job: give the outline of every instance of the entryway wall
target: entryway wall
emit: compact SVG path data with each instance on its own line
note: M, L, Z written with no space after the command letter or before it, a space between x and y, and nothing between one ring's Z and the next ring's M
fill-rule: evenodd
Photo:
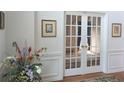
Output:
M0 29L0 63L5 57L5 32L6 28L3 29ZM7 13L5 12L4 12L5 14ZM6 25L4 26L6 27ZM6 16L5 17L6 19ZM6 20L5 19L5 21L6 21Z
M6 26L7 24L5 34L6 38L6 54L9 55L13 54L14 52L11 45L12 41L18 41L20 45L23 45L23 41L27 40L28 44L34 47L34 48L47 47L48 50L42 58L43 68L43 80L46 81L50 81L61 80L63 79L64 71L64 59L63 61L64 53L64 11L40 11L34 12L32 11L28 12L18 11L10 12L12 11L8 12L7 11ZM106 47L107 51L103 54L107 57L106 58L102 57L103 59L103 72L108 73L113 72L124 71L124 31L123 33L124 25L124 12L113 12L109 11L111 12L101 12L105 14L104 24L105 26L104 28L106 35L104 35L104 37L107 42L107 44L105 41L103 46ZM56 20L57 22L57 36L52 38L45 38L41 37L41 32L42 30L41 25L41 21L42 19L49 20ZM122 23L122 36L117 38L113 38L111 35L112 27L112 23ZM3 33L1 31L0 36L5 33ZM2 53L2 50L0 50L0 53Z
M0 30L0 62L5 56L5 30Z
M108 49L107 47L108 51L108 61L107 68L107 72L110 72L108 73L113 72L124 71L124 12L118 12L114 11L116 12L106 12L106 13L108 16ZM112 30L112 23L121 23L122 25L122 30L121 37L112 37L112 32L111 34Z
M64 11L41 11L43 12L38 11L40 12L35 12L36 16L35 15L36 20L35 27L36 25L35 34L35 44L36 48L45 47L47 48L47 52L45 53L43 57L41 57L43 66L43 71L42 78L43 76L43 81L49 81L62 80L63 78L63 52L64 54L63 48L64 44L63 46L64 41L63 43L64 31ZM43 38L42 35L42 28L41 28L42 26L41 21L44 20L56 20L57 23L56 24L57 33L56 37L47 37Z
M64 11L40 11L36 12L32 11L9 11L7 12L6 25L6 52L7 56L11 56L15 54L15 48L12 47L12 42L16 40L20 47L23 47L24 45L25 40L27 41L28 45L34 48L38 48L45 47L47 48L47 52L45 53L43 57L41 57L43 66L42 68L43 70L42 77L43 75L43 81L49 81L62 80L63 78L63 46L64 20ZM57 22L57 35L56 37L46 38L42 38L41 32L42 30L41 26L41 21L42 19L49 20L56 20Z

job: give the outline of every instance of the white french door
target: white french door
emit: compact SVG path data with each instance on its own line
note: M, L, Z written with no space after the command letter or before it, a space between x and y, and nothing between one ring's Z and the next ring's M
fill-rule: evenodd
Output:
M101 68L100 59L100 41L101 23L101 18L100 16L84 15L83 13L77 14L79 13L65 13L65 55L64 59L65 63L64 65L65 69L65 76L78 75L86 73L89 73L100 72L100 66Z

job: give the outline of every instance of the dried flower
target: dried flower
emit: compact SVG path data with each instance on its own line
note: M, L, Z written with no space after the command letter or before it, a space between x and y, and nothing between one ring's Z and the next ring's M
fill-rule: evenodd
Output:
M30 46L28 50L29 53L29 55L32 50L32 48Z

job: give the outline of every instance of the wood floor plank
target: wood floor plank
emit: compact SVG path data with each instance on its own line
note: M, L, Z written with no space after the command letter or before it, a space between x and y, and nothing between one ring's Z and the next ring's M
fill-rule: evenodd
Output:
M124 80L124 72L120 72L107 74L100 72L99 73L95 73L82 75L74 76L70 76L64 77L64 79L60 81L56 81L59 82L79 82L86 79L97 77L105 75L113 75L117 78L123 80Z

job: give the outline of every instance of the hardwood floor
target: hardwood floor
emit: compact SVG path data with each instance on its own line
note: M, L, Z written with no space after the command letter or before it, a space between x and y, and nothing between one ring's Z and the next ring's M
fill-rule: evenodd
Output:
M64 79L60 81L56 81L59 82L79 82L86 79L91 78L97 77L105 75L113 75L117 78L123 81L124 81L124 72L119 72L115 73L107 74L100 72L99 73L95 73L83 75L73 76L64 77Z

